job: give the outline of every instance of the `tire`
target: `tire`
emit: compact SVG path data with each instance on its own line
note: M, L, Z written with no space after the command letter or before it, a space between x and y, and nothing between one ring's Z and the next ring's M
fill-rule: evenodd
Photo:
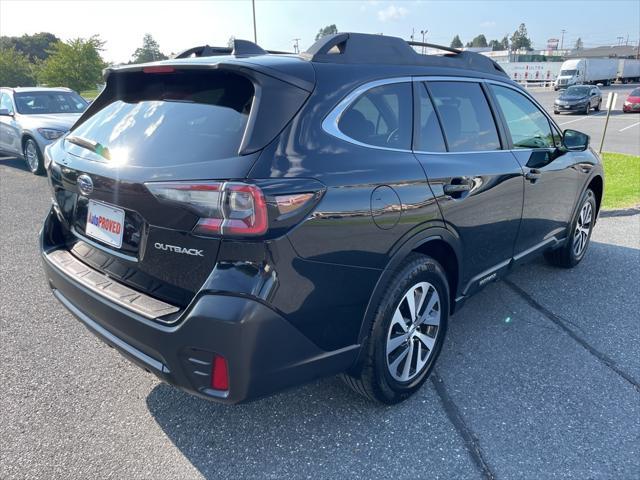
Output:
M601 106L602 100L599 100L599 101L596 107L595 106L595 111L598 112L601 110Z
M590 110L591 106L590 107L590 102L586 104L584 113L585 115L589 115Z
M41 152L36 142L31 138L27 138L24 143L23 148L23 156L27 165L27 167L31 173L38 175L42 175L44 172L44 166L43 157Z
M554 114L558 115L560 112L556 110L554 110Z
M388 284L386 292L378 303L367 341L363 346L363 358L356 371L343 375L344 382L355 391L372 401L390 405L398 403L408 398L421 387L428 377L440 352L445 337L448 320L450 295L446 274L440 264L430 257L415 253L408 257ZM410 298L414 300L412 309L416 310L416 303L420 307L411 322Z
M584 257L588 248L596 216L596 203L595 196L592 190L588 189L584 194L579 205L580 205L571 223L565 244L557 249L545 252L545 258L552 265L564 268L571 268L577 265ZM581 241L581 245L578 247L577 241Z

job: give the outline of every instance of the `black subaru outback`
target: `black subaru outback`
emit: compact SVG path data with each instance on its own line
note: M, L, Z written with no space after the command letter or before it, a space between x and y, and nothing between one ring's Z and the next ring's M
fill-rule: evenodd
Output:
M54 201L41 233L41 248L47 278L56 298L96 335L137 364L169 383L206 398L234 404L322 376L342 373L348 385L371 399L390 404L406 399L426 381L442 346L449 317L469 296L535 254L542 253L554 266L573 267L584 258L603 195L603 170L585 135L568 129L562 132L540 105L486 56L439 47L440 54L420 55L409 41L384 36L347 33L322 38L302 55L267 52L251 42L236 41L233 48L196 47L169 61L106 70L106 87L64 138L47 149L46 162Z

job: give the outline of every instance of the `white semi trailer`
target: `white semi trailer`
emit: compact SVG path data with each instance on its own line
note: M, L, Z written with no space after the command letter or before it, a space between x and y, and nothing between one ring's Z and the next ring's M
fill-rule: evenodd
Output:
M634 59L620 59L618 62L618 68L617 77L619 81L623 83L638 82L640 81L640 60Z
M554 84L555 91L561 88L566 88L573 85L590 84L594 84L601 83L605 85L609 85L616 80L618 72L618 59L604 59L588 58L586 59L573 59L565 61L562 65L558 76Z
M508 75L512 79L520 83L533 83L542 84L546 83L550 84L555 80L560 70L561 62L498 62L499 64Z

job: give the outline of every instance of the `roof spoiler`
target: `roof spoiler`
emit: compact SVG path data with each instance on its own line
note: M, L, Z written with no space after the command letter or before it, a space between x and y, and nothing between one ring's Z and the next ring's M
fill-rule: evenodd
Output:
M174 58L179 59L192 57L205 57L221 55L248 56L272 54L288 54L291 52L273 51L268 51L263 49L255 43L247 40L237 39L233 39L233 47L213 47L208 45L193 47L186 50L176 55Z

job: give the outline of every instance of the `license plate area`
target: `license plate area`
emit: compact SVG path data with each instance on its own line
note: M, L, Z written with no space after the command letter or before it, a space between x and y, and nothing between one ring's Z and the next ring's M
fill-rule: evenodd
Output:
M125 213L123 209L104 203L89 199L87 207L87 213L85 230L85 234L89 237L96 239L110 246L120 249L122 245L124 231Z

